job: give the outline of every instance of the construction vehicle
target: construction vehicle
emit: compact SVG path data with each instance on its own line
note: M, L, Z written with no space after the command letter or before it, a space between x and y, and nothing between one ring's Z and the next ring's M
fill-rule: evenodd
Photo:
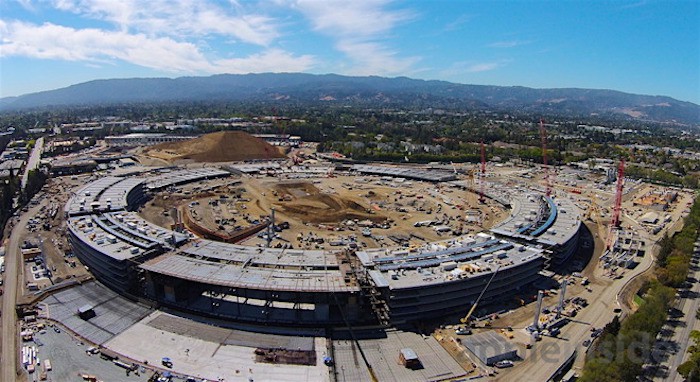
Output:
M470 319L476 308L478 304L488 288L500 269L500 265L496 267L494 272L491 276L489 280L466 315L466 316L461 319L460 322L467 325L470 324ZM490 326L489 322L486 323Z

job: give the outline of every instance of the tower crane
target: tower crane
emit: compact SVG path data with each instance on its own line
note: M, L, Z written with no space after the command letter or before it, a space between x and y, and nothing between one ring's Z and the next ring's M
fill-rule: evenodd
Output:
M540 133L542 149L542 154L544 173L544 179L546 190L546 195L548 198L551 194L551 185L549 175L549 171L547 157L547 134L543 119L541 117L539 127L540 125Z
M624 172L625 162L624 158L620 160L618 168L617 182L616 187L615 202L614 206L608 234L606 240L606 244L605 248L610 249L614 243L613 236L614 232L620 225L621 221L620 221L622 198L623 194L624 178Z
M480 195L479 199L480 203L484 204L485 202L485 193L484 195L486 165L485 158L485 152L484 143L482 139L481 144L481 160L480 183Z

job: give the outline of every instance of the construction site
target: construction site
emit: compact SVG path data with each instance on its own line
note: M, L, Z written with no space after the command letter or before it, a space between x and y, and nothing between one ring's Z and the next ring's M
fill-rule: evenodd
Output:
M65 271L58 267L48 283L35 283L27 293L25 308L43 322L55 323L98 348L152 370L203 379L341 381L372 380L403 381L454 380L480 376L498 380L548 380L578 366L599 329L613 317L635 308L627 286L650 267L654 241L680 226L693 194L624 180L624 162L616 163L617 181L606 185L604 175L575 169L540 167L488 163L483 156L480 164L422 165L351 164L272 155L264 144L255 161L237 162L197 145L198 155L178 153L176 143L155 149L154 160L163 160L167 150L176 166L138 165L126 171L119 169L82 181L62 180L68 192L50 196L43 202L64 205L62 213L56 213L46 233L64 253L38 250L48 268L59 262L77 261L76 274L97 280L65 287ZM640 217L659 209L641 202L655 195L667 203L664 218L650 225ZM118 302L143 307L115 328ZM544 365L539 361L552 346L557 348L555 360ZM241 359L228 368L207 361L208 354L218 361ZM25 324L36 339L42 336L36 323ZM86 320L77 316L78 308L96 313ZM161 358L168 357L171 367L162 367Z

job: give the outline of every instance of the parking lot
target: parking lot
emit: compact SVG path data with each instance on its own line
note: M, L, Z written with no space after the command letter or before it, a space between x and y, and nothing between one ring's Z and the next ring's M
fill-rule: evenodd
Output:
M64 330L55 331L52 327L48 327L35 335L38 360L43 363L44 359L49 359L52 367L51 371L46 372L48 381L59 382L80 382L85 380L80 375L93 375L104 381L147 381L152 372L139 370L139 376L132 372L127 378L126 370L109 361L101 359L98 355L88 355L87 350L89 345L76 339ZM30 374L30 380L38 381L44 366L37 368L36 372ZM25 342L24 345L31 345L33 342Z

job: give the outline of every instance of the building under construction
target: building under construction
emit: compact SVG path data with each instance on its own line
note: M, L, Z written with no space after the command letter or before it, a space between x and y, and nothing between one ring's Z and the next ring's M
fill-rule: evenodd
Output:
M475 301L487 282L492 281L482 300L488 302L518 292L539 278L549 262L560 262L570 257L577 244L580 212L566 198L548 197L527 188L503 191L503 187L489 187L485 196L501 202L512 210L512 216L491 232L461 236L412 248L305 250L285 248L252 247L200 238L154 225L132 212L146 201L150 193L173 185L229 175L225 170L211 169L173 170L166 175L151 177L107 177L86 185L74 194L65 207L70 238L75 253L101 282L120 293L151 299L160 305L204 316L268 324L318 326L350 324L399 324L437 318L453 312L463 312L464 308ZM431 174L428 169L421 177L441 182L443 173ZM372 173L406 175L400 171L371 168Z

